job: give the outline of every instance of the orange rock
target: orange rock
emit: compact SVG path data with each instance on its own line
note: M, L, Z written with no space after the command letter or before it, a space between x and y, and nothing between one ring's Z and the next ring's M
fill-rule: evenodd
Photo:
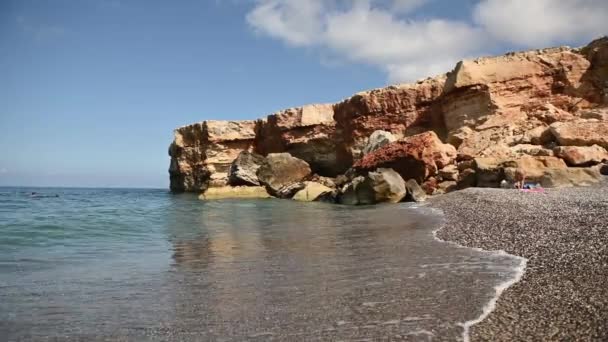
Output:
M604 148L597 145L590 146L560 146L555 148L554 152L556 156L565 160L568 165L575 166L596 165L603 161L608 160L608 152Z
M366 144L368 138L374 131L381 130L390 132L398 138L423 132L443 125L440 112L436 102L441 96L445 82L445 75L410 84L402 84L361 92L335 105L334 109L337 133L336 137L339 145L352 156L353 160L360 159L361 151Z
M267 189L271 194L279 197L282 189L293 185L302 181L311 174L311 170L308 164L304 161L294 157L287 153L272 153L267 156L257 171L258 178L261 184L265 185ZM300 190L300 188L293 190Z
M241 151L252 151L255 135L255 121L206 121L177 128L174 132L174 140L169 149L171 160L169 171L170 175L170 189L175 192L202 192L210 186L226 186L228 178L228 172L233 161Z
M455 160L456 154L455 148L451 145L442 143L434 132L426 132L388 144L373 152L365 156L360 160L354 164L354 168L361 171L372 171L378 168L391 168L398 172L404 179L414 179L419 183L423 183L428 177L436 175L439 170L450 164Z
M581 121L569 122L561 122L551 125L551 131L556 138L559 144L563 146L587 146L598 145L608 150L608 122L600 122L593 120L579 120Z
M351 157L347 156L336 146L334 114L333 105L329 104L315 104L283 110L270 115L264 120L259 120L256 125L256 139L255 148L256 152L262 154L286 152L309 163L313 172L327 176L335 176L345 171L352 163Z
M234 158L243 150L256 152L260 154L287 152L307 162L314 173L324 176L338 176L354 164L361 169L383 166L394 167L406 180L410 174L422 183L453 159L454 149L441 143L440 139L456 146L459 161L472 160L479 157L490 158L502 163L530 155L536 156L548 154L545 149L555 142L565 146L591 146L595 144L608 149L608 36L579 49L563 47L512 53L501 56L461 61L451 72L411 84L402 84L358 93L334 105L311 105L283 110L257 121L207 121L179 128L170 149L171 161L170 169L171 187L174 191L201 191L210 186L225 184L227 169ZM365 157L361 153L371 134L378 130L386 131L403 140L387 145ZM459 180L459 187L474 183L474 172L470 171ZM575 173L556 171L559 175ZM439 151L439 157L428 151Z

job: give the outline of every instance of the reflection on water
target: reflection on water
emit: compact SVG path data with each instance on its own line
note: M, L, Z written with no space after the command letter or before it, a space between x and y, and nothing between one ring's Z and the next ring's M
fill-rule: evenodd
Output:
M427 209L400 205L354 208L316 203L305 204L279 200L201 202L190 196L172 196L159 191L142 193L69 194L61 206L46 204L46 218L60 207L64 215L57 224L65 231L79 230L82 235L58 241L56 237L46 235L47 244L10 248L6 235L0 247L0 335L15 339L34 340L49 336L64 339L139 340L322 340L391 339L420 341L431 340L458 340L463 330L458 324L480 315L482 306L493 296L493 286L512 276L518 261L507 257L452 246L434 240L431 233L442 219ZM36 223L23 217L44 207L21 202L16 214L10 216L26 229ZM0 210L21 201L0 192ZM15 223L0 219L1 233L15 234ZM41 265L39 261L50 258L54 262ZM99 230L112 231L100 238ZM82 198L91 200L83 206ZM90 206L101 209L102 215ZM119 224L125 232L115 229Z
M441 219L424 208L413 209L406 206L382 206L366 208L352 208L321 204L303 204L285 201L239 202L206 202L204 209L189 226L195 228L183 239L173 233L175 272L171 282L182 286L174 288L178 309L172 330L193 332L208 339L230 338L239 339L332 339L391 338L418 340L443 339L454 340L460 338L461 328L456 324L477 317L482 306L493 294L492 287L512 273L512 267L518 263L505 256L493 256L467 249L458 248L433 240L431 233Z

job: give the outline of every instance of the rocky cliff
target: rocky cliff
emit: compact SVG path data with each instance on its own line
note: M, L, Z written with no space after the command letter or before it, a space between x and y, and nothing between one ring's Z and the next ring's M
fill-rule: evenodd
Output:
M468 186L497 186L504 181L511 183L517 181L517 172L526 174L526 179L548 186L588 184L599 179L599 164L608 158L608 38L603 37L582 48L563 47L506 54L502 56L462 61L446 74L409 84L392 86L359 93L336 104L311 105L283 110L256 121L205 121L175 129L175 139L169 148L171 189L176 192L203 192L210 187L228 186L231 166L242 150L265 156L277 153L286 153L309 164L311 175L302 182L317 178L332 177L331 184L338 194L356 177L366 177L377 168L393 168L404 180L415 179L430 195ZM377 145L372 134L381 130L392 137Z

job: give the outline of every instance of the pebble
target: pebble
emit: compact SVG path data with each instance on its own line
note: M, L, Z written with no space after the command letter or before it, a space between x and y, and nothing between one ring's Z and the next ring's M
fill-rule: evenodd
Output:
M522 280L506 290L498 300L497 307L484 321L472 327L470 336L472 341L608 341L608 181L599 186L556 189L549 189L544 193L527 193L515 190L470 188L431 199L431 205L444 211L447 221L443 229L437 233L440 238L471 247L478 247L488 250L500 250L528 258L528 263Z

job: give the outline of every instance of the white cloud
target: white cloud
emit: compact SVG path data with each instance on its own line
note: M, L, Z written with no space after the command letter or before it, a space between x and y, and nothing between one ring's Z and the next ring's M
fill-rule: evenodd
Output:
M401 20L386 11L374 9L358 9L333 15L328 18L325 33L325 45L355 62L363 62L382 67L389 75L391 81L410 80L448 70L459 59L474 51L477 47L476 42L482 38L477 30L463 23L438 19L423 21L409 21Z
M446 71L457 61L475 51L481 37L477 29L465 23L441 19L420 21L407 20L398 16L423 4L425 0L403 0L381 1L363 0L347 2L338 0L259 0L256 6L247 16L248 23L258 32L284 41L289 45L303 47L317 47L348 60L378 66L388 74L391 81L405 81Z
M322 55L330 55L345 61L364 63L375 66L386 72L391 82L407 81L448 71L460 59L481 54L491 41L505 42L524 47L544 47L565 41L580 39L591 39L608 31L608 0L481 0L474 8L470 21L459 21L442 18L416 19L407 18L428 0L256 0L256 5L247 16L247 21L256 32L281 40L291 46L320 49Z
M519 45L531 47L543 47L568 41L587 40L603 35L608 34L608 1L604 0L501 0L484 0L475 8L474 15L475 21L484 28L496 39Z
M298 46L302 46L313 45L322 33L323 29L323 19L324 1L318 0L311 0L305 1L297 0L293 1L271 0L259 1L257 5L247 16L247 20L251 26L259 32L277 38L281 39L291 45Z

